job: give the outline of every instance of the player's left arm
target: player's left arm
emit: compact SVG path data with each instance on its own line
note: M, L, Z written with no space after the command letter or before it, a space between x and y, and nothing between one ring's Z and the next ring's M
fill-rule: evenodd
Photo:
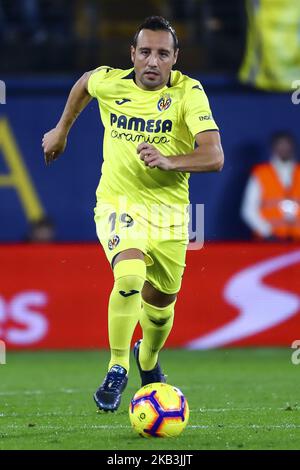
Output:
M168 156L164 156L153 146L146 143L142 143L138 146L137 151L139 153L140 157L149 168L158 168L167 171L190 172L214 172L222 170L224 163L224 156L219 133L217 130L208 130L195 135L197 146L193 152L184 155Z

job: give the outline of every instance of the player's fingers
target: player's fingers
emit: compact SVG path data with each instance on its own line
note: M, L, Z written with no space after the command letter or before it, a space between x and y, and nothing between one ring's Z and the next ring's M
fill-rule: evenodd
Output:
M59 150L58 149L57 147L48 143L47 145L46 141L42 146L44 150L44 153L48 155L57 154Z
M43 143L47 142L48 133L47 133L43 135L42 140Z
M157 157L156 155L150 153L146 155L145 160L145 161L149 162L148 163L154 159L158 158Z
M139 153L143 150L146 150L153 149L153 147L151 145L144 142L144 143L139 144L137 148L137 153Z
M157 157L153 155L150 155L146 157L145 158L144 162L146 166L153 167L157 165Z
M151 155L152 156L153 154L153 149L143 149L143 151L142 149L140 153L140 157L143 161L145 158L146 157Z
M141 157L140 157L141 159L141 161L142 159L145 164L146 166L148 163L147 159L148 155L145 155Z
M150 168L156 168L158 165L158 160L159 159L155 158L153 159L149 161L148 160L148 165L146 165Z
M148 154L146 154L140 157L140 159L146 163L148 162L147 158L151 156Z
M46 152L44 156L45 157L45 161L47 165L51 163L51 162L57 158L57 153L55 152Z
M48 153L44 153L44 159L47 166L50 162L50 155Z
M142 150L148 148L149 144L148 144L144 142L140 143L137 147L137 151L138 153Z

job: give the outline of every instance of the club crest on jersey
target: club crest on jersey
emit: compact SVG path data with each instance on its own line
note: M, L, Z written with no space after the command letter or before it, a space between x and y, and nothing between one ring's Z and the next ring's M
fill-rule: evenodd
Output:
M113 250L118 245L120 241L120 239L118 235L114 235L108 242L108 246L109 250Z
M166 94L162 95L157 104L157 107L159 111L163 111L168 109L170 107L172 100L169 94Z

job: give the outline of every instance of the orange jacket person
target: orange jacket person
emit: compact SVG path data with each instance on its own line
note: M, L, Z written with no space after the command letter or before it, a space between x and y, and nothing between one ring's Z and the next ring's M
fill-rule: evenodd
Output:
M265 239L294 240L300 241L300 164L295 161L296 148L295 141L292 135L286 132L280 132L273 135L271 141L272 155L269 163L265 163L255 166L247 184L242 205L241 214L242 218L253 231L256 236Z

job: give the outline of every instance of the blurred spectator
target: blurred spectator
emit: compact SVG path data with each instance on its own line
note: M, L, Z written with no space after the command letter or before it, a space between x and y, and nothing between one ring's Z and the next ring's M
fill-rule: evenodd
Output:
M28 236L26 239L27 242L34 243L48 243L54 241L56 237L54 223L47 216L38 220L32 222L30 226Z
M203 46L203 53L206 57L204 65L213 71L236 71L241 63L244 48L246 23L246 14L244 0L226 0L226 2L218 0L197 0L194 4L198 7L194 9L194 21L197 25L198 35L198 40Z
M19 0L16 2L18 4L19 12L24 36L37 43L45 40L46 35L43 29L42 25L42 21L40 9L40 2L37 0Z
M21 73L82 71L95 67L100 63L108 63L112 66L126 68L128 64L128 47L137 26L146 16L155 14L164 16L174 21L181 45L187 52L181 59L180 66L189 71L236 72L239 66L243 51L245 15L244 0L227 0L223 2L219 0L145 0L141 2L134 2L133 8L128 11L128 4L122 0L0 0L0 41L1 69L2 73Z
M169 0L165 2L160 2L161 4L165 3L164 8L165 6L165 11L162 13L166 13L170 16L176 21L181 20L190 20L193 18L193 14L195 9L195 5L197 1L198 0L187 0L183 1L177 0Z
M287 132L278 132L272 136L271 143L271 155L270 162L255 166L246 187L241 210L241 215L245 222L253 231L256 236L263 239L294 240L300 241L300 165L296 160L296 145L294 137Z
M274 91L290 91L292 81L300 77L300 9L299 0L246 0L248 15L248 27L247 44L243 63L239 73L240 79L243 82L265 90Z
M78 38L84 42L88 42L97 38L98 30L101 26L101 2L96 0L74 0L74 20L75 33Z
M3 39L8 41L25 40L29 40L33 42L38 43L45 40L46 34L42 24L41 5L39 0L14 0L14 2L9 2L4 0L0 0L0 25Z
M2 37L3 33L3 32L6 25L6 19L5 14L2 3L0 0L0 33Z

